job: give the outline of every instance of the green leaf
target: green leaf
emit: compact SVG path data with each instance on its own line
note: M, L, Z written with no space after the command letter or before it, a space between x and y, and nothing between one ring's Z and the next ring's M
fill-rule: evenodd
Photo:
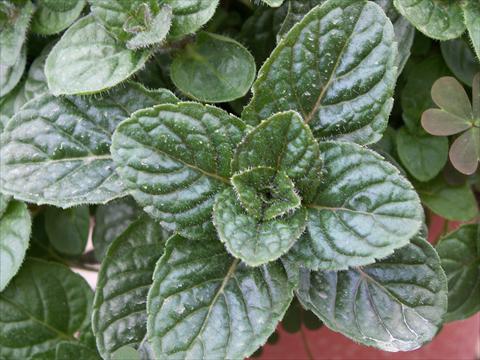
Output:
M403 165L412 176L423 182L433 179L444 167L448 159L448 138L444 137L437 137L426 134L422 135L412 134L405 126L397 131L396 137L397 153Z
M460 2L456 0L394 0L394 4L398 11L405 17L420 31L429 37L439 40L447 40L456 38L462 35L465 29L465 25L463 19L463 14Z
M78 256L83 253L87 244L89 229L89 223L90 219L88 206L82 206L64 210L49 206L45 212L45 226L50 242L55 249L61 253L73 256Z
M474 75L478 72L480 72L480 65L469 45L462 37L447 41L442 41L440 44L441 51L444 59L449 68L457 78L463 82L466 86L471 86Z
M19 82L24 72L26 64L27 57L26 56L26 45L24 45L16 62L12 65L7 65L0 62L0 97L4 96L11 92Z
M431 89L435 81L442 76L450 75L447 67L439 55L434 55L416 64L408 74L407 81L401 93L401 107L403 112L402 116L406 126L412 134L420 135L425 133L421 125L421 118L424 111L435 106L431 98Z
M293 287L281 265L273 263L257 268L250 268L229 256L225 251L223 246L218 240L205 238L200 241L190 241L179 236L175 236L167 242L165 253L157 264L153 284L148 296L148 337L158 358L166 359L183 358L202 359L231 358L238 359L247 357L266 341L286 311L293 297Z
M294 110L276 114L261 123L256 128L249 132L239 145L236 150L232 165L233 171L241 171L258 166L274 168L278 171L284 171L299 189L302 196L306 199L310 199L315 192L318 185L321 172L321 159L318 145L309 127L303 122L301 117Z
M283 215L300 207L301 203L300 197L296 194L294 184L283 171L277 172L275 169L266 167L256 167L236 174L232 177L231 181L237 196L247 213L257 219L270 220Z
M107 30L115 35L120 41L126 41L131 38L133 34L145 31L147 27L151 25L147 22L152 19L159 11L159 3L155 0L131 0L127 1L121 0L88 0L93 15L98 22L104 26Z
M442 318L447 308L447 282L440 264L440 260L434 249L424 239L417 236L407 246L396 250L394 254L369 266L337 272L329 271L310 272L304 271L301 276L301 284L297 294L299 299L304 306L312 311L330 328L362 344L376 347L385 351L408 351L413 350L432 340L442 325Z
M0 98L0 128L2 132L6 125L10 119L28 100L25 96L24 87L25 81L23 80L11 91L5 96Z
M126 230L128 226L140 216L141 212L134 200L130 197L129 197L113 201L105 205L98 206L95 215L95 225L93 233L92 240L97 260L102 261L109 246L118 236Z
M21 55L22 48L24 44L30 20L34 11L34 7L30 0L7 5L6 15L6 19L0 23L2 26L2 30L0 33L0 46L2 50L0 53L0 64L3 66L11 66L18 62Z
M201 32L197 35L195 43L187 45L185 49L177 54L173 61L171 69L171 78L175 85L184 93L190 97L203 102L221 102L232 101L245 95L250 88L255 78L256 68L254 59L247 49L237 42L227 37L205 32Z
M157 15L152 19L151 23L145 30L135 34L126 44L129 49L135 50L148 47L157 44L161 43L166 37L170 29L172 21L172 11L170 7L163 7Z
M34 259L30 259L25 262L20 271L5 290L0 295L0 357L9 359L26 359L32 354L45 351L54 347L61 341L70 340L75 341L74 335L86 327L90 320L90 309L93 298L93 293L83 278L62 265Z
M138 352L133 348L129 346L124 346L116 350L112 355L112 360L140 360L140 356Z
M480 224L470 224L464 225L455 231L442 238L436 247L438 253L442 262L442 266L446 273L448 281L448 311L444 318L447 321L453 321L465 319L473 315L480 310Z
M44 95L36 98L24 106L9 123L3 132L0 154L2 160L0 173L2 192L13 195L19 199L39 204L45 203L61 207L68 207L85 203L104 203L127 194L123 184L116 173L110 153L111 136L117 125L138 109L161 103L177 101L176 97L164 88L157 91L148 90L138 84L130 83L125 87L121 87L101 97L55 97L51 95Z
M70 342L66 341L58 344L56 348L55 360L69 360L73 359L90 360L100 360L100 358L96 352L86 346L81 344L77 342L70 341Z
M215 195L230 184L229 179L231 175L230 164L234 150L244 135L245 126L241 120L218 108L194 103L183 102L176 105L162 105L138 111L118 127L114 135L111 149L114 160L118 167L117 171L135 199L149 215L156 219L168 230L177 232L189 238L201 238L215 231L211 222L211 214Z
M36 2L37 7L32 20L32 31L38 34L45 35L51 35L59 33L69 27L80 15L85 5L85 0L76 0L73 7L67 6L68 10L58 9L60 10L53 9L51 5L52 1L41 0ZM59 3L65 2L63 0Z
M480 127L472 127L457 138L450 147L449 158L455 168L462 173L468 175L474 174L477 169L480 158Z
M104 28L101 24L97 23L91 14L80 19L67 30L48 56L45 67L45 72L49 88L53 95L87 94L109 89L130 77L144 65L150 55L148 50L134 52L126 48Z
M379 140L385 128L392 105L392 97L397 71L395 64L397 53L392 24L380 7L372 2L353 0L331 0L320 6L315 8L306 15L303 20L288 33L259 71L258 77L253 86L253 97L249 105L245 108L242 116L248 123L256 125L262 120L278 112L292 109L298 111L310 126L316 138L334 138L366 144Z
M30 100L38 96L48 93L48 86L44 71L46 59L54 44L50 42L42 51L40 55L34 60L30 66L27 76L26 80L23 86L23 95L26 100Z
M466 184L459 186L454 186L448 185L442 177L440 176L427 183L419 183L414 185L424 205L428 207L432 211L448 220L457 221L467 221L471 219L478 213L478 209L475 197L470 187Z
M284 1L285 0L262 0L264 3L271 7L278 7L282 5Z
M326 142L319 145L324 158L324 176L318 190L315 200L306 206L309 212L307 223L307 233L298 240L287 257L310 269L342 270L352 266L362 266L391 254L394 250L407 244L411 237L417 233L423 220L423 213L418 196L409 182L400 175L399 170L374 152L354 144L337 142Z
M220 239L225 245L228 251L234 256L243 260L247 265L256 266L264 264L277 259L289 250L305 229L307 213L303 207L284 217L272 219L258 219L246 213L238 201L235 192L231 189L227 189L217 195L213 213L213 220Z
M136 348L148 346L146 339L146 322L147 318L146 305L146 297L151 284L155 265L163 252L165 244L163 232L159 225L146 217L135 222L121 235L110 246L103 261L99 275L93 308L92 325L96 338L98 350L104 359L110 359L115 358L114 353L123 346L130 345Z
M26 251L28 247L31 229L31 219L27 207L24 203L16 201L10 201L5 195L0 194L1 209L0 214L0 289L2 292L10 281L18 271L24 259Z
M172 0L160 0L160 4L171 6L174 15L171 30L170 28L169 36L176 37L196 32L200 28L213 16L220 0L188 0L184 1Z
M463 7L465 23L467 29L474 48L475 50L478 61L480 61L480 3L475 0L468 0L463 3Z

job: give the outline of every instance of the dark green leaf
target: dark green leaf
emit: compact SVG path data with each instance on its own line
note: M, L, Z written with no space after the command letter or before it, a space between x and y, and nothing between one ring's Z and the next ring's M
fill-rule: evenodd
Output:
M359 266L371 263L377 259L389 255L396 249L405 245L420 228L423 218L423 212L418 197L411 184L400 175L399 170L372 151L351 143L333 142L326 142L319 145L324 158L324 176L316 197L312 203L306 205L309 211L307 223L307 232L296 243L287 256L301 265L313 269L341 270L351 266Z
M300 207L301 203L301 198L296 194L294 184L283 171L278 172L275 169L266 167L257 167L235 174L231 180L235 190L236 196L247 213L257 219L270 220L284 215Z
M455 0L394 0L395 8L404 16L419 30L428 36L435 39L442 40L447 40L457 38L464 32L465 28L462 9L459 1Z
M86 1L84 0L77 0L73 2L75 6L66 6L67 10L61 9L54 9L51 5L52 1L41 0L36 2L37 7L32 20L32 31L38 34L45 35L51 35L59 33L69 27L80 15L85 5ZM59 3L65 3L65 1L55 0Z
M218 240L205 238L200 241L190 241L175 235L167 243L165 253L158 263L155 271L153 284L148 296L148 337L151 342L157 357L165 359L187 358L198 359L214 359L218 358L239 359L250 355L267 340L286 311L293 297L293 288L280 264L272 263L256 268L250 268L229 256L225 251L223 246Z
M442 238L436 247L439 255L442 262L442 266L446 273L448 281L449 292L448 293L448 311L444 318L447 321L452 321L464 319L473 315L480 310L480 224L471 224L469 225L464 225L455 231Z
M70 341L72 342L65 341L58 344L56 348L56 355L55 360L70 360L74 359L89 360L100 360L100 358L95 351L77 342Z
M93 298L93 293L84 279L62 265L29 258L23 265L21 270L6 289L0 295L0 357L8 359L26 359L32 354L45 351L54 347L61 341L70 340L75 341L74 335L88 325L90 320L90 310Z
M2 191L23 200L39 204L46 203L61 207L68 207L84 203L103 203L126 195L126 189L116 173L110 153L111 136L117 125L138 109L161 103L176 101L175 96L163 88L157 91L147 90L138 84L129 82L128 86L119 88L101 97L55 97L51 95L44 95L36 98L24 106L9 123L2 136L2 146L0 154L2 161L0 170Z
M178 53L174 59L171 69L171 76L174 83L180 90L188 96L203 102L221 102L232 101L245 95L250 88L255 78L256 68L254 59L247 49L237 42L227 37L205 32L201 32L197 35L195 43L187 45L185 49Z
M444 167L448 159L448 139L445 137L437 137L426 134L417 135L410 132L406 127L403 127L397 131L396 137L397 153L403 165L413 177L423 182L433 179Z
M430 182L426 183L418 183L415 187L419 194L423 204L435 213L449 220L466 221L470 220L478 213L478 209L474 194L468 185L454 186L448 185L440 175L439 177Z
M319 138L337 138L366 144L378 141L385 127L392 105L392 97L397 71L395 64L397 52L392 24L378 5L366 1L350 0L331 0L310 11L300 23L282 40L262 67L253 88L253 99L244 111L243 118L251 124L256 124L275 113L292 109L298 111L310 126L315 136Z
M478 61L480 61L480 3L476 0L467 0L463 2L464 17L466 26L471 40L477 56Z
M227 189L217 195L213 213L213 220L219 236L220 240L225 243L227 250L236 257L242 259L247 265L256 266L275 260L288 251L305 229L307 212L303 207L286 216L269 220L265 219L258 219L248 214L241 206L236 196L235 192L231 189Z
M163 252L165 244L162 229L150 219L143 218L130 225L127 230L114 241L108 250L100 270L93 308L92 323L97 343L98 350L104 359L115 359L114 353L123 346L130 345L136 348L148 346L146 339L146 300L148 291L152 282L152 277L155 265Z
M12 278L18 271L24 259L25 254L28 247L31 229L31 219L26 205L21 202L10 200L5 195L0 194L1 211L0 212L0 291L3 291Z
M108 247L119 235L125 231L128 226L140 216L141 211L131 197L117 200L98 207L95 214L95 224L92 239L96 257L100 262L103 259Z
M200 238L214 231L211 221L211 215L214 199L214 195L230 184L229 179L231 175L230 164L234 150L242 138L246 127L241 120L218 108L187 102L176 105L162 105L136 112L131 118L121 124L114 134L112 152L118 171L134 198L144 209L150 215L161 222L162 226L171 231L176 231L189 238Z
M274 168L278 171L284 171L295 184L305 199L310 199L315 192L318 185L321 172L321 160L318 145L309 128L295 111L289 111L274 115L260 124L243 139L236 150L232 165L233 171L242 171L253 167L262 166Z
M87 243L89 231L89 221L90 219L88 206L82 206L64 210L50 206L45 212L45 228L49 238L50 242L55 249L61 253L73 256L80 256L84 251Z
M445 61L449 68L457 78L463 82L466 86L471 86L473 77L475 73L480 72L480 65L479 60L476 59L474 54L469 45L463 38L459 38L453 40L441 42L440 45L442 54Z
M310 309L329 327L362 344L376 347L386 351L408 351L416 349L432 339L438 331L442 323L442 318L447 308L447 282L440 264L440 260L434 249L422 238L416 237L405 247L395 250L394 254L369 266L337 272L303 272L298 296L303 305Z
M130 77L144 65L150 55L150 50L137 51L135 52L128 49L108 32L101 24L97 23L91 14L80 19L67 30L48 56L45 67L45 72L49 88L53 95L87 94L109 89Z

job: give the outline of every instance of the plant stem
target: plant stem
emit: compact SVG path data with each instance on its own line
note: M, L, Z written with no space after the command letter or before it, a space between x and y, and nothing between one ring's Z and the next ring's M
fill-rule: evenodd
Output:
M310 360L314 360L314 357L311 351L306 335L304 331L303 324L300 327L300 333L306 354L307 354L307 358Z

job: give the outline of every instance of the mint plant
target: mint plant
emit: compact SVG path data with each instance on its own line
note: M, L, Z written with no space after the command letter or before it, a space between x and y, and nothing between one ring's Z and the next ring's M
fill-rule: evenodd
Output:
M431 341L446 322L467 318L480 310L478 254L480 243L477 155L478 75L473 79L478 49L474 1L448 4L431 0L416 5L447 15L448 24L419 23L413 7L401 0L236 1L116 0L19 0L0 3L0 67L2 76L0 102L0 359L238 359L256 354L266 342L278 341L275 330L281 324L289 331L326 326L358 343L387 351L411 351ZM465 176L448 166L448 137L462 131L470 137L461 157L470 161ZM431 213L467 223L454 232L444 235L435 248L426 241ZM435 38L439 31L451 40L469 29L473 48L461 38L438 46L415 31L414 26ZM74 270L96 274L94 291ZM456 79L474 86L472 102ZM462 45L463 56L457 59L451 53ZM457 156L450 156L453 165L458 167Z

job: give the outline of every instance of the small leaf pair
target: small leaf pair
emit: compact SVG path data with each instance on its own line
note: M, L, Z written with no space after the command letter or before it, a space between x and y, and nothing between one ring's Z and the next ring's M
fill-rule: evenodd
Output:
M465 174L472 174L476 171L480 157L480 73L474 77L472 87L472 95L473 107L467 94L462 86L455 78L449 77L443 77L437 80L434 84L431 92L433 101L441 109L429 109L422 114L422 124L425 130L433 135L442 136L447 136L462 133L453 143L450 148L449 156L452 163L456 169Z

